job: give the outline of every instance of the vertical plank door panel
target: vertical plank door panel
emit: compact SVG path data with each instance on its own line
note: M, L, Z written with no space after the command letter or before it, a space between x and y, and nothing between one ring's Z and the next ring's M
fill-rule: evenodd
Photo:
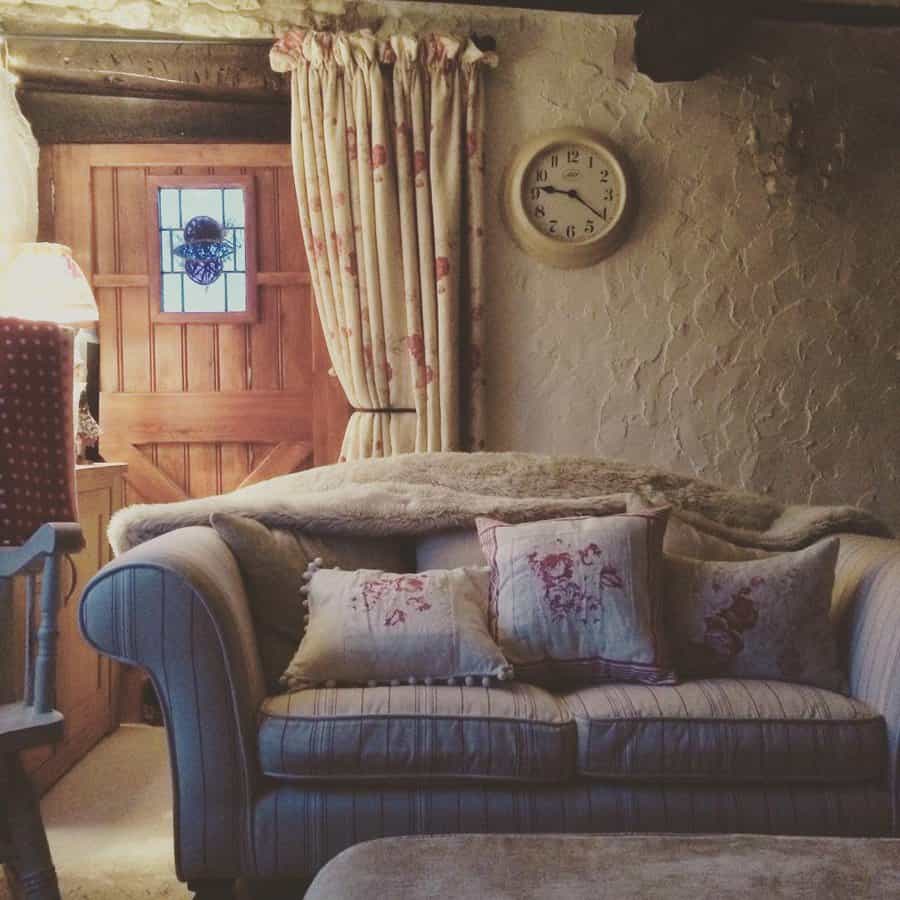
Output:
M282 342L284 349L282 360L282 376L284 387L293 390L314 390L313 361L313 342L310 326L310 290L308 285L295 284L281 288ZM279 265L283 271L308 273L307 260L303 244L291 167L281 167L276 170L276 180L278 204L278 229ZM314 461L310 458L308 466Z
M105 274L118 272L117 230L114 212L116 207L115 190L116 170L111 167L97 167L90 172L92 191L92 216L94 239L94 273ZM116 385L118 390L122 390L122 376L120 368L120 355L121 339L119 334L120 292L117 288L95 288L94 293L99 312L98 332L102 332L108 344L109 351L102 354L100 359L102 383ZM63 182L56 188L59 195L66 194L71 188ZM61 168L60 175L66 174L66 168Z
M281 299L279 287L261 286L258 293L260 315L259 322L251 331L250 348L250 390L276 390L283 387L280 377L281 335ZM272 238L278 235L278 201L276 172L271 168L256 170L257 198L257 230L258 240L257 257L261 271L278 271L280 263L278 241ZM251 447L251 469L260 463L271 449L272 445L259 443Z
M217 325L218 341L217 348L218 356L217 365L219 390L226 392L247 391L247 364L250 328L255 327L244 323L233 325L222 323ZM226 492L236 489L250 472L250 443L220 442L218 467L219 471L220 490ZM251 175L253 171L245 166L226 166L215 166L214 174L229 175Z
M184 327L180 325L154 322L151 326L153 337L154 369L152 391L179 392L186 388L185 360L187 333ZM161 471L183 489L187 488L188 471L187 446L181 443L152 445L149 454ZM148 175L174 175L182 173L179 166L153 166L148 169ZM159 300L148 293L148 318L150 315L150 306ZM148 261L146 253L140 272L148 274Z
M218 378L217 325L189 324L183 326L185 337L185 391L190 392L218 391ZM205 496L219 493L221 476L217 445L213 442L192 442L187 447L186 459L185 488L191 496ZM181 174L186 176L214 174L215 170L213 166L181 166Z
M124 167L115 169L113 214L116 228L117 260L117 272L130 274L146 272L146 198L145 169L138 167ZM131 393L152 390L151 375L152 343L148 305L148 292L146 288L122 288L120 314L123 376L122 389Z

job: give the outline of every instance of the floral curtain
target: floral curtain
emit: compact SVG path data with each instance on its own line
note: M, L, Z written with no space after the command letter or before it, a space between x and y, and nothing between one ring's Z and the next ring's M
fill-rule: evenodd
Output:
M294 30L272 48L271 61L275 71L292 72L292 152L300 218L318 309L334 370L354 410L345 435L341 458L348 459L484 447L482 348L483 135L484 115L482 76L484 65L496 65L496 55L480 51L472 42L444 36L376 38L371 32L343 33Z

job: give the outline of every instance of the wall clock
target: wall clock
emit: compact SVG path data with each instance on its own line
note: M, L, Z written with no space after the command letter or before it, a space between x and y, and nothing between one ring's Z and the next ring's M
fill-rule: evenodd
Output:
M634 190L626 161L616 149L594 130L573 127L554 130L535 136L518 149L507 167L502 185L502 212L506 225L521 248L540 261L559 268L576 268L591 265L608 256L620 246L626 235L635 206Z

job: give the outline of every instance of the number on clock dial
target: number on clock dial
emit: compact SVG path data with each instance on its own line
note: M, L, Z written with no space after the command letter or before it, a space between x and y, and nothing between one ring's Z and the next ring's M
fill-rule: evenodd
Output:
M558 240L571 243L592 240L605 230L619 203L618 189L607 162L587 147L557 146L534 158L527 170L523 187L523 199L529 220L542 232Z

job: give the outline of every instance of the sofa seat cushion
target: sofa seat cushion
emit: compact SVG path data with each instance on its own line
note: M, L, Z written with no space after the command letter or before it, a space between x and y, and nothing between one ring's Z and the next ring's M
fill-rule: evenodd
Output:
M729 782L860 782L881 779L886 771L886 734L884 718L863 702L820 688L774 681L711 679L684 682L674 686L605 685L586 688L566 695L564 699L574 718L578 731L577 773L587 778L609 779Z
M558 782L569 778L574 770L576 736L574 723L563 701L536 686L512 683L494 687L392 686L305 689L267 698L261 708L258 738L261 769L269 776L289 779L392 780L464 779L474 781L507 780L530 782Z

